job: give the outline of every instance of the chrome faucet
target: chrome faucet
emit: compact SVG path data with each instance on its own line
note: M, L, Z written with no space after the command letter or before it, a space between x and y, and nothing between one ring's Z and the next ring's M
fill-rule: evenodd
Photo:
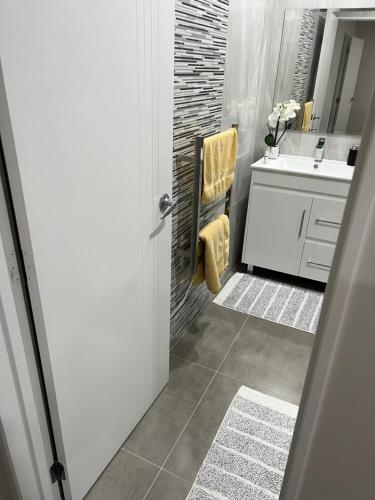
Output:
M323 137L319 138L319 139L315 149L315 162L321 162L323 161L324 153L324 147L326 139Z

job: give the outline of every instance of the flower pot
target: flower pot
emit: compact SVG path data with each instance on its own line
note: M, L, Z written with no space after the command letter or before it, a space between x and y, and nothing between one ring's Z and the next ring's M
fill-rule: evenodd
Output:
M273 146L275 147L270 147L269 158L270 159L277 159L279 155L279 146Z

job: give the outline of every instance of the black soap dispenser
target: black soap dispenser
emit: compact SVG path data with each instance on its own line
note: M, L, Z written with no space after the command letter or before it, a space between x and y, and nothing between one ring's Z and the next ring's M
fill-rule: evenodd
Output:
M355 166L356 161L359 148L359 145L354 145L350 148L347 161L347 165L351 166Z

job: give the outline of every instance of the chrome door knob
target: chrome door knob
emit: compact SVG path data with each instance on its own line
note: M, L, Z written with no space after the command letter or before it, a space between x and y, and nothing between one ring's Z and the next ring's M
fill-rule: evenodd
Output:
M165 218L170 214L171 214L177 205L177 201L172 201L167 193L164 193L160 198L159 205L159 209L161 213L160 218L161 220Z

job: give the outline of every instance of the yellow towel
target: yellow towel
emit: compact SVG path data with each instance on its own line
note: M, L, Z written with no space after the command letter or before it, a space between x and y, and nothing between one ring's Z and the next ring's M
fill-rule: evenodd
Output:
M197 285L205 281L209 290L214 293L218 293L221 289L220 278L221 274L225 271L228 266L229 248L229 218L225 215L220 215L219 217L205 226L199 233L200 240L198 248L197 267L197 271L193 279L193 283Z
M203 144L203 165L204 169L203 176L202 203L207 204L215 200L227 192L233 183L234 177L234 170L236 162L237 152L237 131L234 127L226 131L206 138Z
M302 126L302 131L309 132L311 128L312 117L313 105L313 101L309 101L304 104L304 112Z

